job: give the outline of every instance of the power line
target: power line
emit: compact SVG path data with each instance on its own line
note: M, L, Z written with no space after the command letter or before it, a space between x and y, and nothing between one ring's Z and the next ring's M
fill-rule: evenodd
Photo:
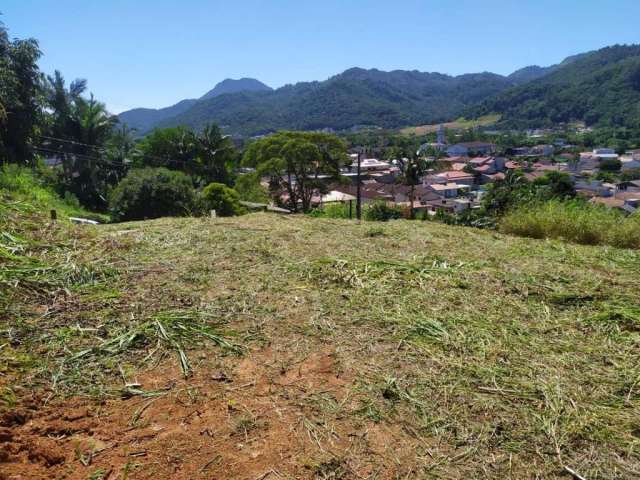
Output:
M95 156L75 152L67 151L46 147L37 146L33 149L46 153L52 154L73 156L113 166L130 166L130 163L110 160ZM205 165L192 161L191 162L177 159L170 159L146 156L146 158L158 161L163 165L172 165L181 166L191 165L203 167Z
M123 162L119 162L108 160L98 157L72 152L67 152L50 148L38 147L37 145L34 149L38 151L51 154L66 155L72 156L110 165L113 166L126 166L127 164Z
M42 138L62 142L64 142L76 145L86 146L94 149L99 150L105 151L105 149L104 148L93 145L75 141L74 140L64 139L53 137L42 135L39 136Z
M186 166L190 165L202 167L206 165L193 160L173 159L144 155L148 159L154 160L162 164L172 165L170 164ZM40 138L82 146L89 147L101 153L106 153L108 149L85 143L72 140L48 136L44 135L40 135ZM60 154L82 156L99 161L115 164L114 162L101 159L84 154L80 154L73 152L56 151L52 149L52 151ZM120 161L119 165L127 165Z

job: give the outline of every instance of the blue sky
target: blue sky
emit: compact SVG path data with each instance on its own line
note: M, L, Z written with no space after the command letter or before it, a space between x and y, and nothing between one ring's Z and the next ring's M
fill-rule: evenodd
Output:
M44 54L40 67L47 73L59 68L67 79L88 78L90 90L114 112L139 106L152 107L168 106L183 98L199 97L224 78L255 77L273 87L300 81L322 80L353 66L384 69L412 69L456 74L483 71L505 74L529 64L549 65L560 61L567 56L617 43L640 43L640 0L634 0L336 0L181 0L2 0L0 11L11 36L38 38Z

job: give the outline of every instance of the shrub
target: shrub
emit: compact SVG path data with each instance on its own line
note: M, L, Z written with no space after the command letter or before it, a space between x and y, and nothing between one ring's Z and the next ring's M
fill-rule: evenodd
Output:
M623 248L640 248L640 215L636 214L626 217L620 212L612 210L600 205L594 205L575 200L567 201L552 200L547 202L521 207L509 212L501 221L499 227L502 232L534 238L549 238L562 239L582 244L597 245L610 245Z
M403 211L400 207L387 205L385 202L376 202L365 210L365 219L371 221L386 221L394 219L398 219L403 218Z
M260 184L260 178L254 173L249 173L245 174L242 174L237 177L235 184L235 189L238 193L241 200L258 203L270 203L270 198L267 189Z
M120 221L140 220L165 216L184 216L192 212L195 206L196 197L190 177L181 172L173 171L163 168L146 168L131 170L112 192L110 199L110 208L113 220Z
M238 192L231 188L221 183L212 183L203 189L201 200L201 208L205 214L211 210L215 210L218 216L230 216L239 215L245 213L244 208L239 204L240 198Z
M356 214L356 207L354 202L352 206L352 212L351 210L352 217L350 217L349 212L349 203L330 203L322 206L322 208L314 209L308 214L313 217L334 218L341 218L346 219L351 218L355 218Z

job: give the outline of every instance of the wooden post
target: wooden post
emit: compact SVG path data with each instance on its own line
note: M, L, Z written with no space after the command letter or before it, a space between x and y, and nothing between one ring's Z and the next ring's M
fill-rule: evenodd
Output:
M52 223L56 223L57 219L57 212L55 209L51 209L50 211L50 215Z
M349 200L349 218L352 219L353 217L353 200Z

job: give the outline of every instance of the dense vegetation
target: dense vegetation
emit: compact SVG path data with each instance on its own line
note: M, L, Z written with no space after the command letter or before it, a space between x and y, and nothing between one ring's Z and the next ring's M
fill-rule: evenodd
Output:
M196 199L191 178L179 171L172 171L165 168L152 168L148 167L143 169L132 169L118 185L111 196L111 211L112 219L116 221L144 220L166 216L185 216L195 211Z
M343 130L356 126L371 125L387 128L434 123L458 118L464 111L474 117L495 113L503 115L501 127L519 128L548 126L577 121L583 121L591 125L639 128L640 71L639 46L612 46L567 58L562 63L548 67L527 66L506 77L488 73L463 75L455 77L440 74L411 71L386 72L353 68L322 82L300 83L271 91L242 91L230 94L185 101L161 111L151 110L147 118L141 120L142 108L123 113L120 118L147 131L154 126L162 127L184 125L197 129L212 121L225 126L231 134L254 135L283 129L308 130L328 128Z
M310 210L313 195L317 192L326 193L328 181L338 181L341 167L347 163L346 144L335 136L323 133L303 132L280 132L274 135L255 141L248 146L243 157L243 164L255 169L256 180L260 177L268 177L271 191L276 194L284 189L288 197L284 204L293 212L306 212Z
M186 199L173 208L169 205L174 197L170 195L158 203L166 192L166 179L179 177L164 170L154 170L154 175L129 170L162 167L181 172L181 188L189 188L189 195L195 198L198 190L215 181L232 186L239 155L235 145L216 125L207 125L196 132L183 127L156 131L139 142L135 140L133 131L125 125L118 125L117 118L109 113L104 105L87 92L87 80L79 79L67 83L59 70L48 76L39 71L38 62L41 54L36 40L10 40L6 29L0 23L0 163L37 167L44 159L51 168L38 170L46 175L48 184L61 196L92 210L106 212L109 206L116 219L151 218L162 215L190 212L194 207ZM223 84L222 90L233 88ZM121 188L116 187L126 178Z
M328 128L340 130L359 125L377 125L383 127L399 127L415 124L431 123L458 117L465 108L513 85L506 77L488 73L470 74L453 77L441 74L412 71L398 71L386 72L353 68L322 82L301 83L285 86L274 91L251 92L247 91L214 97L189 105L187 109L154 125L161 127L184 125L197 129L212 121L225 126L230 133L253 135L282 129L295 130L308 130ZM132 116L129 111L120 116L125 123Z
M582 121L589 125L640 128L640 45L623 46L617 45L581 55L562 65L541 78L517 87L506 90L487 100L478 107L471 109L472 113L477 116L489 113L500 113L502 117L501 125L505 127L518 128L551 126L564 122Z

